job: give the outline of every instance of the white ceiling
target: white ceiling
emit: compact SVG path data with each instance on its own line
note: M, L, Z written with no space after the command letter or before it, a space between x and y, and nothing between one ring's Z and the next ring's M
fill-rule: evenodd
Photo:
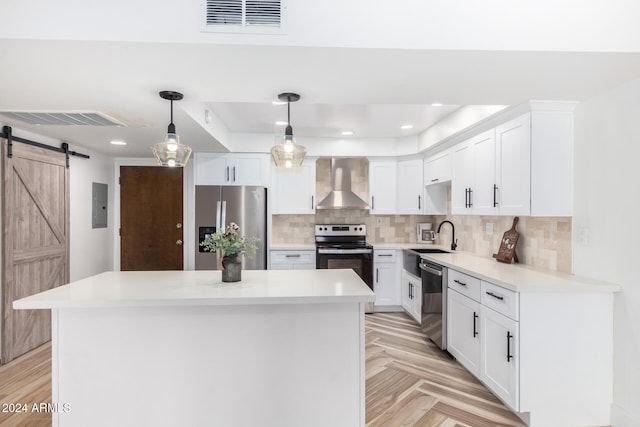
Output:
M0 123L68 142L72 145L119 157L150 156L149 146L163 138L169 119L169 103L158 96L160 90L177 90L185 95L184 101L177 101L174 121L182 141L198 151L225 151L216 139L224 137L225 131L280 134L283 130L273 125L274 120L286 120L286 106L272 106L279 92L298 92L303 98L292 106L292 123L296 136L335 137L342 130L354 130L355 137L393 137L421 131L459 106L488 104L515 105L530 99L549 100L582 100L640 75L640 54L593 53L468 51L339 48L128 42L104 42L0 39L0 111L100 111L124 123L126 127L48 126L27 126L0 116ZM212 128L204 126L204 112L210 108L219 119ZM125 148L109 145L110 139L123 139L129 143ZM403 123L414 123L415 129L404 133L397 128ZM180 108L189 101L191 116ZM445 103L445 108L430 107L433 102Z
M301 101L291 103L291 123L295 135L313 137L342 137L342 131L353 131L352 138L393 138L414 135L426 129L459 108L459 106L437 106L417 104L313 104L305 103ZM284 133L285 125L275 125L276 121L287 122L287 106L268 103L207 103L208 106L214 114L222 120L231 132L242 133L259 133L280 135ZM413 125L412 129L402 129L402 125Z

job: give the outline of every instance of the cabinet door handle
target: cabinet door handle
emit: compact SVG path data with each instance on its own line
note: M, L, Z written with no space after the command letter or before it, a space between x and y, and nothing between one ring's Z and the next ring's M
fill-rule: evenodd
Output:
M230 179L230 169L228 165L226 168L226 181L228 182Z
M486 291L486 294L495 298L499 300L504 300L504 297L497 295L492 292Z
M473 315L473 335L474 339L478 334L477 329L477 322L476 322L479 316L478 316L476 312L474 312Z
M469 189L467 188L465 188L465 208L468 208L469 206L468 199L468 195Z
M312 194L311 199L311 208L313 211L314 207L314 197Z
M413 284L409 282L409 298L412 299L413 299Z
M497 185L494 184L493 187L493 207L497 207L498 205L497 198L496 194L498 189Z
M437 178L433 178L435 179L431 179L431 182L437 182L440 180Z
M469 188L469 206L467 207L471 208L472 206L472 190L473 189Z
M376 268L376 283L379 283L379 270L380 269Z
M236 179L236 168L234 165L233 170L233 180L235 183Z
M454 282L462 286L467 286L467 284L458 280L459 279L454 279Z
M421 208L421 197L422 196L418 195L418 210L422 209Z
M374 204L374 197L372 194L371 199L371 210L374 210L375 209Z
M510 350L511 339L513 338L513 334L512 336L508 330L507 333L507 362L511 362L510 361L513 357Z

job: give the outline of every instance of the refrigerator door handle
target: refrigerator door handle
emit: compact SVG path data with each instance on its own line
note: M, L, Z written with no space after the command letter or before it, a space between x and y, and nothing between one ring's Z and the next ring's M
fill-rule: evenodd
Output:
M220 228L221 212L221 203L222 202L218 201L216 203L216 222L215 226L216 228L216 232L219 232Z
M220 233L224 233L225 232L226 222L226 201L222 201L222 208L221 221L219 231L220 229Z

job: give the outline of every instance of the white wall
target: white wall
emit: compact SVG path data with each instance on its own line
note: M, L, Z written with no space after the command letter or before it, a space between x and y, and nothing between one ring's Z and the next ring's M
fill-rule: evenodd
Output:
M71 149L90 155L90 159L86 159L72 156L70 160L70 280L75 281L98 273L113 270L113 260L112 256L114 219L114 191L113 166L114 160L89 151L82 148L76 147ZM108 184L108 211L107 228L92 229L92 182Z
M640 200L638 188L640 184L640 168L637 163L640 158L640 78L578 105L575 111L575 179L573 236L574 240L573 262L575 274L597 278L620 284L623 291L615 296L614 335L614 400L611 423L613 427L634 427L640 425L640 278L638 264L640 237Z
M289 12L285 35L263 36L201 32L203 0L186 1L182 0L113 0L106 4L88 0L30 0L2 0L0 14L11 17L0 28L0 37L17 38L45 38L67 40L116 40L168 42L202 42L300 46L423 49L452 49L621 52L640 51L640 39L637 35L637 19L640 9L640 3L633 0L563 0L521 0L516 2L503 0L459 0L455 1L401 0L390 2L359 0L284 0Z

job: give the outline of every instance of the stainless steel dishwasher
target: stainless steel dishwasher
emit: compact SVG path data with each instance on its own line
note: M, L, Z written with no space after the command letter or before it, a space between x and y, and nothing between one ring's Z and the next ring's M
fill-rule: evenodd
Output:
M439 346L442 350L446 350L447 346L447 324L446 320L447 300L447 268L427 260L421 258L419 266L421 274L422 284L422 320L421 327L429 339Z

